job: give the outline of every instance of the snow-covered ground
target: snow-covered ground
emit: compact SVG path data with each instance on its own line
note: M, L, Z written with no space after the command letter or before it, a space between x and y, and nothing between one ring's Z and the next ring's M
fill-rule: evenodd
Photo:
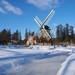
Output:
M75 62L75 47L73 46L69 46L65 47L57 46L55 48L52 46L40 46L36 45L38 46L23 47L25 46L0 46L0 75L75 75L75 66L74 68Z

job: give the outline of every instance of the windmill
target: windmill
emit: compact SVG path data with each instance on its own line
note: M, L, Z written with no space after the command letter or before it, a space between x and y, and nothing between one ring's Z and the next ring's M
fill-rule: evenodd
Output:
M43 30L46 34L46 35L50 40L52 38L50 34L46 31L45 26L47 22L48 24L48 22L52 17L55 12L53 9L48 15L43 22L36 16L34 19L35 21L40 27L35 34L36 36L37 34L40 30L40 29L44 29Z

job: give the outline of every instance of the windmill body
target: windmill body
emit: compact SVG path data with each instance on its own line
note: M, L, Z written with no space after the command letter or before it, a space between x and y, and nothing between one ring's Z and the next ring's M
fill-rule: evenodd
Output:
M40 29L41 33L40 31L40 37L46 38L47 41L51 40L50 39L47 35L43 29L43 28ZM51 29L46 25L44 25L44 27L48 34L50 35L50 31Z

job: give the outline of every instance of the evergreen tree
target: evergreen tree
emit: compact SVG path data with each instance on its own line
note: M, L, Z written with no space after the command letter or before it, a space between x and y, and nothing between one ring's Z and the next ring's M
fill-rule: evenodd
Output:
M8 31L5 29L1 31L0 34L0 44L6 44L11 41L10 40L10 38L9 40L10 36L9 33L10 35L9 31Z
M65 42L69 42L70 41L69 32L69 26L66 22L65 29Z
M31 34L33 37L35 32L34 33L34 30Z
M55 27L57 28L56 31L56 36L58 42L59 40L59 26Z
M25 35L25 43L28 39L28 32L26 28Z
M22 40L21 31L19 33L19 40Z
M65 40L65 27L63 27L62 34L63 37L62 38L63 43Z
M29 31L28 38L31 34L31 32L29 28Z
M7 43L11 41L11 30L8 30L7 33L7 38L6 36L7 40Z
M57 26L56 33L57 41L59 41L59 42L63 40L63 28L62 24L61 24Z
M70 26L70 39L73 39L74 37L74 31L72 26Z
M15 31L12 35L12 40L14 40L18 42L19 40L19 34L17 29L16 32Z
M59 31L60 41L64 40L63 39L63 27L61 23L59 26Z

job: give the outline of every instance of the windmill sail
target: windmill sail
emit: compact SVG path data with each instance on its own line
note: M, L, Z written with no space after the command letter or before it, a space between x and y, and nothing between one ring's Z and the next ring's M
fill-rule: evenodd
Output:
M48 15L44 21L43 24L47 23L52 17L54 15L55 11L53 9Z
M36 22L40 27L35 34L36 35L39 31L42 27L44 31L49 38L51 38L51 34L50 36L46 30L45 30L44 26L52 17L55 11L53 9L48 15L44 21L43 22L37 17L34 18L34 19Z

